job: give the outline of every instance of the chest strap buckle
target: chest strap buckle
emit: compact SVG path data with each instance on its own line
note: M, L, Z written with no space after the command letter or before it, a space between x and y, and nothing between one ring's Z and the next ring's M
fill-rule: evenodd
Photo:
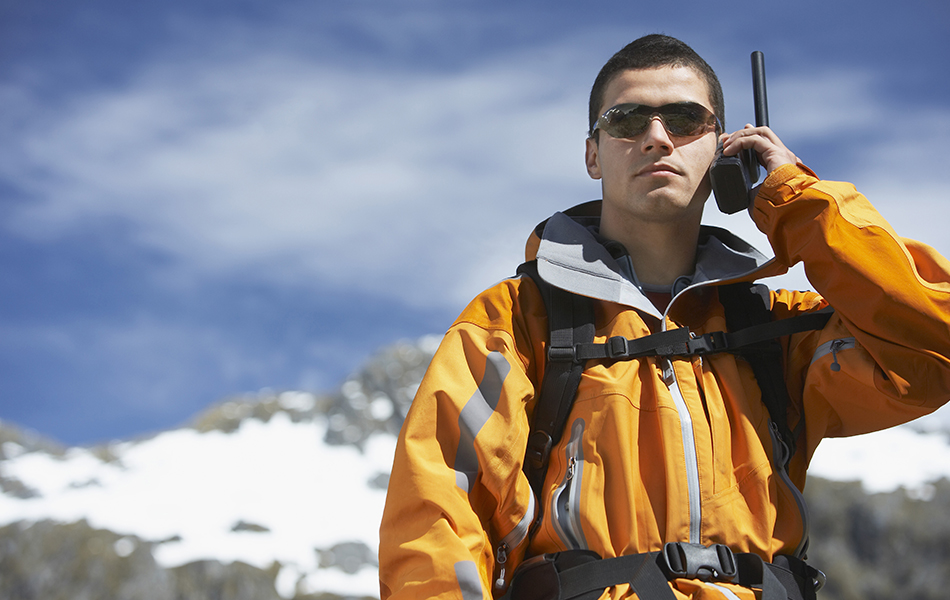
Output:
M736 560L730 548L721 544L715 544L708 546L683 542L670 542L665 544L658 561L669 577L680 578L697 579L705 582L714 581L733 581L738 574Z

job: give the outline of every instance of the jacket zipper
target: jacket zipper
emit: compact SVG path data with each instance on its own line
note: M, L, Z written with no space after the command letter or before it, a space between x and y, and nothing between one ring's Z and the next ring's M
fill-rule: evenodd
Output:
M573 549L587 549L587 544L580 522L580 500L584 461L581 448L581 444L584 430L584 423L583 419L576 419L572 425L571 430L571 438L565 450L568 467L563 482L552 494L551 505L552 522L557 532L568 548Z
M773 446L773 467L778 473L780 478L795 499L801 517L803 530L802 537L793 554L797 558L803 558L808 545L809 538L810 522L807 506L803 494L792 481L788 473L787 466L790 459L788 446L783 441L777 425L774 421L769 420L770 435Z
M502 591L505 587L506 564L508 555L510 548L506 542L502 541L498 547L496 553L495 561L498 568L498 575L494 583L495 590Z
M680 420L682 441L684 453L689 511L689 534L691 543L700 543L701 523L701 504L698 469L698 461L695 438L693 430L691 414L677 383L671 360L664 358L658 362L662 369L663 379L670 392Z
M507 534L502 540L497 547L495 556L496 566L498 573L494 583L495 589L499 591L504 590L506 583L506 565L509 554L513 548L520 546L527 538L531 524L534 520L537 512L535 498L532 490L529 494L529 503L525 514L512 531Z

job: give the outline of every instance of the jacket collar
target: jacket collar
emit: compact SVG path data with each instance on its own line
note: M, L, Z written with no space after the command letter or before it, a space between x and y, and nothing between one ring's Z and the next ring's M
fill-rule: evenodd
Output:
M663 317L641 291L636 283L636 276L629 267L625 268L598 240L595 231L599 227L600 201L584 204L564 212L557 212L535 229L536 241L528 243L527 260L537 259L538 271L542 278L554 286L582 295L635 308L659 318ZM674 300L681 295L704 286L736 282L781 274L788 270L774 259L769 259L749 244L725 229L705 225L701 228L695 272L689 277L681 278L673 285Z

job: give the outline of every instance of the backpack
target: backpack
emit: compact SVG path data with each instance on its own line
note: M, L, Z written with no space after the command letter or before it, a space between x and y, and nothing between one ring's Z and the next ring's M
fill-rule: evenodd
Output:
M803 421L792 431L787 421L788 392L785 384L780 337L824 327L833 312L832 308L772 322L767 286L743 281L718 287L719 297L725 309L728 332L714 332L695 337L685 327L633 339L615 336L602 343L594 343L594 300L553 286L539 277L536 260L519 266L518 273L532 279L541 293L548 314L549 334L547 361L525 451L524 470L537 500L538 514L530 528L529 539L535 534L544 514L540 494L551 450L560 440L588 359L626 360L649 356L678 357L729 352L744 358L751 366L770 417L770 429L776 470L795 497L802 515L804 535L793 556L778 556L771 564L752 554L736 554L719 543L708 547L684 542L668 542L662 551L601 560L593 551L574 550L531 558L520 566L505 598L597 598L605 587L629 582L643 600L674 598L666 581L675 577L692 577L706 580L731 581L763 589L763 599L812 598L825 579L823 574L803 561L808 539L807 509L800 491L789 479L787 471Z

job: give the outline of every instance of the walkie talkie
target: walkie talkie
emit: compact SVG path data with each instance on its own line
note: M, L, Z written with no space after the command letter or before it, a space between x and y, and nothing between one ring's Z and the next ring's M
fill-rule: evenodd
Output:
M759 161L753 149L742 150L736 156L722 156L721 144L710 168L710 179L718 207L723 213L732 214L747 208L752 200L750 191L759 179ZM756 126L769 126L763 52L756 51L751 54L755 122Z

